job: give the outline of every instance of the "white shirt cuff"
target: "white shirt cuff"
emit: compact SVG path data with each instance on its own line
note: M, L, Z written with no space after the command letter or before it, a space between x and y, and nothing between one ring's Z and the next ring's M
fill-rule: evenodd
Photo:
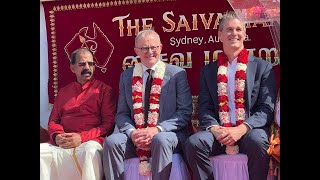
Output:
M132 132L136 129L131 128L133 129L129 129L125 131L127 132L125 132L128 136L130 139L131 137Z
M161 131L159 132L163 132L164 131L162 127L158 125L156 127Z
M206 129L206 131L210 131L210 128L214 126L220 126L218 125L210 125L212 126L208 126Z
M250 129L250 131L253 127L246 122L242 122L247 125Z

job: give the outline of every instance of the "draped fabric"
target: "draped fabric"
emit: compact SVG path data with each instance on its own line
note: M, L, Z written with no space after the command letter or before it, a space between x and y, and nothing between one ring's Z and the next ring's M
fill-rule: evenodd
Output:
M172 165L171 172L169 180L191 180L191 177L186 164L180 154L173 154L172 161ZM151 175L147 176L143 176L139 174L139 158L129 158L131 159L126 159L124 165L125 163L125 171L124 169L125 175L125 180L152 180L152 176ZM152 162L152 157L151 160Z
M89 180L93 179L97 180L101 180L103 176L102 157L102 146L98 143L94 141L89 141L82 144L76 148L74 153L74 148L69 149L65 149L54 146L48 143L40 143L40 180Z
M214 178L218 180L231 180L235 179L240 180L249 180L249 176L247 164L248 159L247 155L243 154L239 153L241 154L231 155L224 155L226 154L210 157L211 165L213 169Z
M247 155L240 153L241 154L233 155L228 155L224 154L210 157L211 167L212 165L213 169L214 178L218 180L236 180L234 179L241 180L249 180L249 176L248 169L247 165L248 159ZM274 176L273 176L269 174L268 173L267 180L274 180ZM279 180L280 180L280 172L279 170L278 179Z

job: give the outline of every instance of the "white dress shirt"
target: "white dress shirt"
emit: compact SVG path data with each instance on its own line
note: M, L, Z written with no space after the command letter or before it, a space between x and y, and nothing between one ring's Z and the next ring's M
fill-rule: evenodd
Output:
M154 70L152 71L154 74L155 70L155 69L158 65L160 61L158 61L153 67L149 68L148 68L144 65L142 64L143 75L142 76L143 83L142 98L142 104L144 107L144 100L145 88L147 79L149 75L150 74L146 71L149 69L150 69ZM126 134L131 138L132 131L135 129L132 128L127 130L126 129ZM156 127L158 128L160 132L164 130L163 129L161 126L157 125ZM153 77L153 74L152 75Z
M236 124L236 116L235 96L235 79L237 60L237 56L231 63L228 61L227 75L228 79L227 84L228 102L229 111L230 121L233 126L237 125ZM209 131L212 126L218 126L216 125L212 125L206 128ZM250 129L253 129L252 128L248 123L244 122L242 122L249 126Z

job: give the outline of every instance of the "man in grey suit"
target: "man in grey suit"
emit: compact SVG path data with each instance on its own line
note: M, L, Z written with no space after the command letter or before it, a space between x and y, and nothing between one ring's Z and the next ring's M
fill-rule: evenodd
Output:
M193 173L194 179L200 180L210 179L214 179L213 172L209 157L224 153L231 154L242 153L248 155L248 167L250 180L264 180L267 178L269 158L267 151L269 145L270 125L273 121L275 97L275 79L271 63L259 58L249 55L249 53L244 47L243 43L246 36L245 25L235 12L226 12L221 19L219 27L218 35L223 44L223 52L218 54L218 60L210 63L202 68L200 76L200 81L198 105L199 109L198 113L201 126L203 130L189 137L185 144L184 152L188 163Z
M162 45L158 34L153 30L149 29L140 31L135 38L135 52L141 58L141 63L136 63L135 66L126 70L121 74L119 86L119 98L116 117L116 124L121 133L114 134L106 138L104 145L103 161L106 180L120 179L124 179L124 160L134 157L139 157L140 161L139 173L146 176L152 172L152 180L169 179L171 170L173 153L182 153L183 144L190 134L188 130L188 125L191 119L192 111L192 98L185 70L177 66L165 63L160 60L160 54L162 49ZM152 83L148 80L153 78ZM148 90L149 85L152 88Z

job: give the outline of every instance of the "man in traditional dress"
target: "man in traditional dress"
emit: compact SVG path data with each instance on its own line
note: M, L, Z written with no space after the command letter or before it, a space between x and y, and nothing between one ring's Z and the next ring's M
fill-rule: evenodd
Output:
M232 154L242 153L248 155L248 168L250 180L264 180L267 178L269 158L267 151L269 145L270 125L273 122L276 87L272 64L262 59L249 55L249 52L244 47L243 43L246 36L245 25L237 15L236 13L231 11L224 14L219 25L218 35L223 45L223 52L219 53L217 61L209 63L201 69L200 80L198 106L199 120L203 130L189 137L185 144L184 152L195 179L199 180L210 179L214 179L213 171L209 157L225 153Z
M93 78L95 68L94 55L91 51L86 48L79 48L72 53L70 63L70 69L76 76L76 81L72 82L59 90L48 122L48 131L50 138L49 143L40 143L40 180L101 180L103 176L102 161L102 145L106 136L110 135L113 131L115 123L116 104L116 100L114 92L111 87L101 81Z
M103 156L104 172L107 180L124 179L124 160L135 157L139 157L140 161L139 172L142 175L148 175L152 172L152 180L169 179L172 165L172 159L173 153L181 153L182 145L190 133L188 126L191 120L192 110L192 98L185 70L177 66L168 64L160 60L160 55L162 46L159 35L153 30L147 29L139 32L135 39L135 52L141 58L141 63L136 63L134 67L128 69L121 74L119 86L119 98L116 117L116 124L121 132L107 137L104 143Z

